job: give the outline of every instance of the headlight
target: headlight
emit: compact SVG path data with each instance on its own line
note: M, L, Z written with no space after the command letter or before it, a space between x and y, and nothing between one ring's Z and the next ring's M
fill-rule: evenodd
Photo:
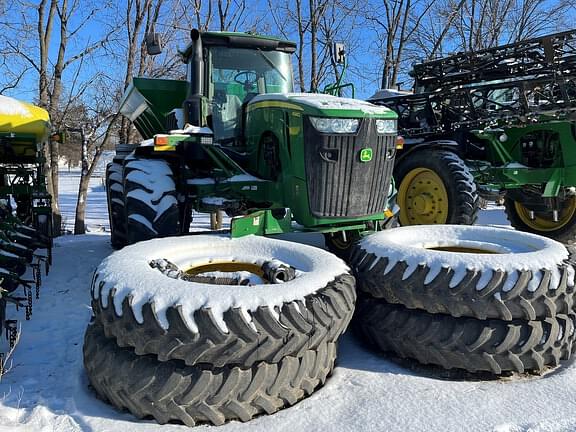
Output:
M310 120L315 129L322 133L355 133L359 126L359 119L328 118L322 118L310 117Z
M382 134L393 134L397 133L396 120L389 120L379 119L377 120L376 121L376 125L377 133Z

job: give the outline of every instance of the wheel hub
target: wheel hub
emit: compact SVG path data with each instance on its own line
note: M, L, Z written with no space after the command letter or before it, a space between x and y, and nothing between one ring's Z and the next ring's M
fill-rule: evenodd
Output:
M426 168L417 168L407 173L407 174L401 182L398 195L398 201L401 208L400 215L400 221L402 225L435 224L445 223L448 218L448 197L446 189L442 180L434 171Z
M423 193L413 198L412 207L417 214L423 215L430 214L434 210L436 202L431 194L427 193Z

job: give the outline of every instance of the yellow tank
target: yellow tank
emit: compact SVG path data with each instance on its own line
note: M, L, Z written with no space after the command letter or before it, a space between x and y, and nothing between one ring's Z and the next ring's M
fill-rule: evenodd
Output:
M48 140L50 134L51 128L49 116L47 111L41 108L28 103L22 102L12 98L0 95L0 158L6 162L31 162L36 156L41 145Z

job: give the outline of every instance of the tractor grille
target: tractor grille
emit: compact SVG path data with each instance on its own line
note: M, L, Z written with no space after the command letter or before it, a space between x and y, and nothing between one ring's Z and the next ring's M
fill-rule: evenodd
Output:
M394 163L396 135L377 135L374 119L363 119L356 135L330 135L318 133L306 117L304 121L305 145L305 162L310 210L315 217L359 217L385 211L387 196ZM360 162L360 151L366 148L372 148L372 160L368 162Z

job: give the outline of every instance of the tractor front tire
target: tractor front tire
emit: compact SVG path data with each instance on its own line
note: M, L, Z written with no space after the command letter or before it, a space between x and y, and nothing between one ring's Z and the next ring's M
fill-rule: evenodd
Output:
M218 367L233 364L249 367L258 362L278 363L285 356L300 357L308 350L337 340L347 327L352 317L356 296L354 279L345 263L330 253L313 247L269 238L251 236L234 239L211 234L151 240L127 247L105 259L96 271L92 284L92 307L97 321L102 324L107 337L115 338L119 346L134 348L137 355L155 354L160 361L181 360L189 365L210 364ZM261 266L265 263L280 260L295 268L296 278L279 284L227 285L220 280L215 283L190 281L172 277L156 268L152 268L151 263L160 258L186 267L195 262L202 267L210 263L221 274L231 265Z
M130 244L158 237L178 236L181 232L180 225L180 212L177 197L176 186L172 169L167 161L160 159L149 159L134 155L126 158L123 171L123 188L126 218L127 243Z
M98 395L119 409L126 409L139 418L153 417L160 425L175 421L191 426L201 423L220 425L230 420L247 421L260 414L270 414L294 404L311 394L324 383L333 370L336 354L336 345L332 343L321 344L316 349L308 349L299 357L285 357L275 364L258 363L249 368L226 366L217 369L209 365L187 366L181 361L160 362L150 355L138 356L131 349L118 347L113 340L105 337L101 327L96 324L90 324L87 329L84 342L84 363L90 383Z
M469 169L461 158L453 152L448 150L429 148L415 151L399 161L395 167L394 178L398 188L397 203L400 208L399 221L402 226L429 224L457 224L470 225L474 224L478 216L479 206L479 197L474 179Z

